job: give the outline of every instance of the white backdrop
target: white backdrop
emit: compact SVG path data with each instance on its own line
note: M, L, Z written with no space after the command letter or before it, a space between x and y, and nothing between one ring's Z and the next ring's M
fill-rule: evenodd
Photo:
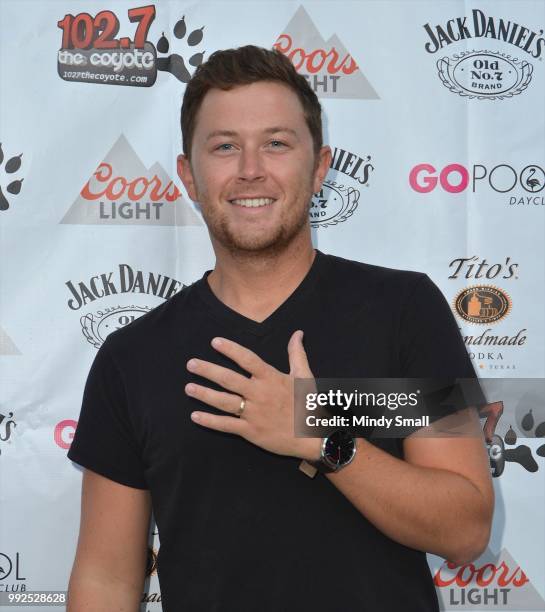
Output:
M78 418L84 382L96 351L110 331L131 321L213 267L214 257L198 208L189 200L176 175L175 159L181 148L179 110L187 76L215 50L247 44L278 45L307 77L324 104L324 139L336 150L333 166L311 209L314 244L322 251L370 263L427 272L451 303L480 377L541 378L545 376L544 332L545 138L545 1L412 1L156 2L134 16L142 2L23 1L0 0L0 289L0 592L66 589L75 550L79 523L81 471L65 457ZM534 472L512 459L494 482L497 502L492 536L487 552L470 567L450 569L437 556L428 556L443 610L545 610L545 463L535 431L515 422L511 424L538 464ZM154 571L146 582L142 610L160 611L158 578ZM159 538L152 533L149 544L157 551ZM118 36L109 34L118 19ZM105 50L104 41L119 47Z

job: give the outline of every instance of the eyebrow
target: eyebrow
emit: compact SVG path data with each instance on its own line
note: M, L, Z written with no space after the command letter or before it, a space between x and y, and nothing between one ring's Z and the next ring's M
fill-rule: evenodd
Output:
M297 132L291 128L280 126L274 126L266 129L262 131L266 134L287 133L293 136L298 139ZM226 137L230 138L238 136L238 134L236 131L226 130L215 130L208 134L205 141L207 141L215 137Z

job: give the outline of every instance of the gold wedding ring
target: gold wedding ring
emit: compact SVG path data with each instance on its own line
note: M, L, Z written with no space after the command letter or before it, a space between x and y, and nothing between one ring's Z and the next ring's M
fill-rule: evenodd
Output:
M237 416L241 416L245 408L245 400L246 399L242 398L240 404L239 409L237 413Z

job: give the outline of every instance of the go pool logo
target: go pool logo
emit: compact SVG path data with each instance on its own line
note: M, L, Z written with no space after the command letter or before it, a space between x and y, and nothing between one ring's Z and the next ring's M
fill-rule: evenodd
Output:
M460 163L451 163L442 167L429 163L421 163L416 165L410 170L408 179L411 189L421 194L431 193L437 190L450 194L459 194L469 190L473 193L487 192L500 195L508 194L507 203L511 206L529 205L536 206L545 206L545 199L542 193L545 188L545 174L544 165L531 164L519 167L504 163L494 165L474 164L470 166L466 166Z

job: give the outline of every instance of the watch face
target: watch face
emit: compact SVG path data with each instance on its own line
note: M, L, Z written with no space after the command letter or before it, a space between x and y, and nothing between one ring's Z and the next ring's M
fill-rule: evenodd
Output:
M337 465L343 465L350 461L354 453L355 441L349 432L344 430L337 430L330 435L325 443L324 454L331 463Z

